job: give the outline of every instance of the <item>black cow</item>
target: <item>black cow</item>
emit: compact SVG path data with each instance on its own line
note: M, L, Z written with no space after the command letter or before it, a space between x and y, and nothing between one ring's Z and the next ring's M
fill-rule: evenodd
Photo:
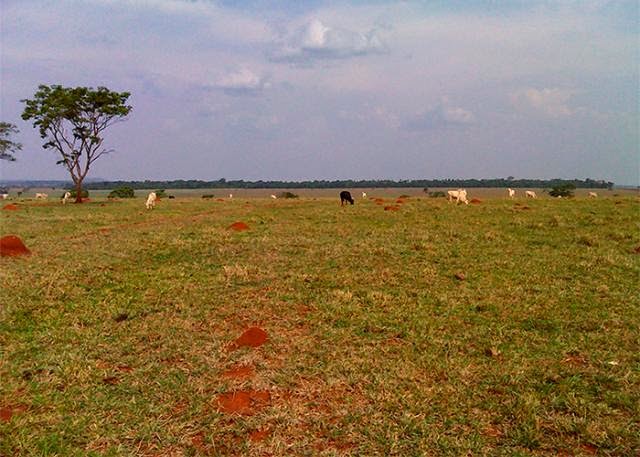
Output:
M345 202L349 202L352 206L354 203L354 201L350 193L351 192L345 191L340 192L341 206L343 206Z

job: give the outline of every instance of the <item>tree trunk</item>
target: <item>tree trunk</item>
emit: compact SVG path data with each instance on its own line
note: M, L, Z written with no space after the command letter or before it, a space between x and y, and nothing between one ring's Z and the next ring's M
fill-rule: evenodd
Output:
M81 180L77 180L75 184L76 196L75 203L82 203L82 182Z

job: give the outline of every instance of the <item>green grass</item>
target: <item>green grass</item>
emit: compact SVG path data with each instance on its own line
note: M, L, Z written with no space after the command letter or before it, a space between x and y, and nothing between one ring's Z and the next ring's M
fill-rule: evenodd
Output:
M0 259L0 407L15 412L8 421L0 421L0 456L255 455L360 455L364 456L481 455L633 455L640 452L640 255L633 250L640 245L638 199L623 198L520 201L528 210L502 199L484 200L481 205L455 206L438 199L410 198L396 214L369 201L342 208L332 199L206 201L201 199L163 200L154 211L145 211L141 200L71 205L23 203L20 210L0 213L1 235L18 234L34 254L27 258ZM270 391L271 400L249 417L220 413L216 395L240 388ZM253 324L269 332L269 342L260 348L231 350L230 343ZM230 380L221 373L238 364L254 366L256 376L247 380ZM248 232L229 232L228 225L241 220L251 226ZM251 431L269 430L264 441L250 441Z

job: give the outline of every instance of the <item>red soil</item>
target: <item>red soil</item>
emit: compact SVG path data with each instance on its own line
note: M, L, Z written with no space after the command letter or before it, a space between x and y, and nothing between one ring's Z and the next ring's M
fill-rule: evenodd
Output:
M28 255L32 253L17 236L12 235L8 235L0 238L0 256L13 256Z
M250 433L249 437L250 441L255 442L261 442L265 440L271 433L269 429L259 429Z
M237 231L242 231L247 230L250 228L249 227L246 223L242 222L236 222L232 224L227 228L229 229Z
M405 200L403 199L397 199L396 202L397 204L401 204L405 203Z
M386 206L384 207L384 211L398 211L400 208L398 206L392 205L390 206Z
M18 210L19 208L16 204L10 203L12 204L7 204L1 209L6 210Z
M222 377L226 378L242 380L248 379L252 378L255 374L255 370L252 366L244 365L240 365L231 368L222 373Z
M235 340L235 346L238 347L248 346L253 347L258 347L263 345L266 341L268 337L267 333L263 330L257 327L251 327L244 332L239 338Z
M483 202L480 199L474 198L470 200L470 203L473 204L479 204Z
M225 200L221 198L217 198L219 199L216 199L216 201L220 202L224 202Z
M14 414L22 413L27 410L26 406L22 405L11 407L13 406L4 406L0 407L0 422L9 422Z
M253 415L258 409L267 405L271 397L269 391L241 390L235 391L218 395L217 400L218 408L221 412L231 414L235 413L242 415Z

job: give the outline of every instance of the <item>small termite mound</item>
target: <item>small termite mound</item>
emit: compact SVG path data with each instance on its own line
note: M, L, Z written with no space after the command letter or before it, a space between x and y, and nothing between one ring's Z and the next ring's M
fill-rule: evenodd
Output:
M384 207L384 211L399 211L400 209L400 207L395 205L389 205L391 206L386 206Z
M0 256L4 257L7 256L13 256L30 255L31 253L29 249L27 248L19 237L12 235L8 235L0 238Z
M237 221L239 222L235 222L228 227L228 229L236 231L244 231L249 229L249 226L245 223L241 221Z
M14 204L15 203L12 203L4 205L2 209L5 210L14 211L19 209L18 205Z
M241 347L245 346L252 347L257 347L261 346L266 342L268 338L268 334L262 329L258 327L251 327L244 332L241 336L236 339L234 343L235 347Z

